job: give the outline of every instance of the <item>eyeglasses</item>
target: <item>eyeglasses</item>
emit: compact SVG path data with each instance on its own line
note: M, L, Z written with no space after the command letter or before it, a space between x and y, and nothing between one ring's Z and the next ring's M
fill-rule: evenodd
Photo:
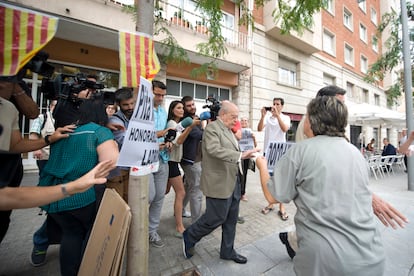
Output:
M153 93L155 97L156 96L161 97L165 97L166 95L167 94L163 94Z

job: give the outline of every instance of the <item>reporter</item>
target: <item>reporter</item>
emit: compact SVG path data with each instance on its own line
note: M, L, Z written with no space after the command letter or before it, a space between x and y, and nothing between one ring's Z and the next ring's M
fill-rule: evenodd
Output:
M0 210L5 210L27 208L35 207L53 202L75 194L83 192L96 184L102 184L106 183L106 177L115 166L114 162L111 160L107 160L101 162L83 176L73 181L67 183L54 186L44 187L10 187L0 188Z

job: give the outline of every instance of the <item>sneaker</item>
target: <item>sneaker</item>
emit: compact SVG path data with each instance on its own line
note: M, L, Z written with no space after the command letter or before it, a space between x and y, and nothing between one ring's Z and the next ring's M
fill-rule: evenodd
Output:
M246 195L242 195L241 198L241 200L247 202L248 200Z
M187 259L191 258L194 254L194 249L195 243L192 243L188 241L188 235L186 231L184 231L182 235L183 239L183 254L186 259Z
M150 233L149 239L149 243L153 246L159 248L161 248L165 246L165 244L164 243L156 231L155 233L151 234Z
M34 248L33 248L31 256L30 263L35 267L41 266L45 264L46 262L46 256L47 250L38 250Z
M246 221L245 220L244 217L240 216L238 216L237 221L237 223L242 224Z
M183 210L183 212L182 217L189 218L191 217L191 213L189 211Z
M293 259L295 257L296 253L290 245L290 244L288 240L288 233L286 232L281 232L280 234L279 232L279 237L282 243L286 246L287 252L291 259Z

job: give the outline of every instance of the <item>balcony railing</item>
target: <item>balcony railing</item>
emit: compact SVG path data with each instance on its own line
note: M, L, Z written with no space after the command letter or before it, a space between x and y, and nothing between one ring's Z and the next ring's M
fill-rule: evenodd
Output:
M181 8L177 6L163 1L159 1L160 9L157 16L161 17L165 20L172 26L182 29L182 30L194 33L197 35L204 36L207 38L212 34L209 31L208 20L204 17L197 13L193 11ZM236 31L228 27L221 25L221 30L222 34L225 39L228 46L238 48L247 51L251 51L251 43L248 35L244 33Z

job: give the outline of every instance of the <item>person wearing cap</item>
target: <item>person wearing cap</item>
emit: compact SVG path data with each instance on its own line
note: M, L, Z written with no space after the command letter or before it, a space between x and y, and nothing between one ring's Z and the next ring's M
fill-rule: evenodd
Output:
M374 213L378 218L386 227L390 226L395 229L397 228L397 223L400 227L404 228L404 223L408 222L407 218L390 204L375 194L373 192L372 197L372 206ZM295 256L298 249L296 231L291 231L289 232L283 232L279 233L279 237L281 241L286 247L288 255L293 259ZM346 91L338 86L333 85L329 85L320 89L317 93L316 97L327 96L333 96L342 102L346 101L345 100L345 95ZM304 128L305 115L298 126L296 136L296 141L297 143L307 138L304 132ZM268 180L261 179L262 182Z

